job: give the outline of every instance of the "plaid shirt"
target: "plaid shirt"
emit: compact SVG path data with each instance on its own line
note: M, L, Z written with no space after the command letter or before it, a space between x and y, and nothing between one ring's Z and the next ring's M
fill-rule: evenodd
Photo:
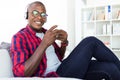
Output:
M35 32L31 29L29 25L26 26L26 27L22 29L13 36L10 50L12 60L13 64L13 70L14 76L23 77L24 77L24 73L25 67L24 65L26 60L31 57L34 52L41 42L42 40L36 36L36 32ZM37 70L37 71L31 76L44 77L43 74L44 74L45 70L46 70L47 64L46 54L44 53L43 57L41 61ZM60 49L56 43L54 41L53 45L55 49L55 51L60 61L62 60L62 56L60 56ZM56 77L59 75L55 72L51 72L46 75L48 76L45 76L46 77ZM43 27L42 31L45 33L46 31Z

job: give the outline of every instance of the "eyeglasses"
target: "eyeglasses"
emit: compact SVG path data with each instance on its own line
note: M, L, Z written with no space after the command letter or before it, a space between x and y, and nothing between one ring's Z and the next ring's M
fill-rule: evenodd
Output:
M35 10L33 10L32 13L34 17L42 16L40 17L45 18L48 16L46 13L43 12L41 14L39 11Z

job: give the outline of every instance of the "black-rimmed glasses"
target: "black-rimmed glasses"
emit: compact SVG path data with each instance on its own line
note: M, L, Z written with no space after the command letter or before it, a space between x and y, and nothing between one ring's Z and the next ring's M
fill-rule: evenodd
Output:
M33 10L32 13L34 17L42 16L40 17L45 18L48 16L46 13L43 12L41 14L39 11L35 10Z

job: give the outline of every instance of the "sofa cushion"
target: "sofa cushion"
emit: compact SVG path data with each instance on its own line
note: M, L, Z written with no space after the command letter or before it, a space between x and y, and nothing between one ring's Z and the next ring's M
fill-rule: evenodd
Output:
M1 80L84 80L82 79L70 78L61 77L55 78L42 78L38 77L34 78L36 77L29 78L17 77L15 78L1 78Z
M12 63L9 53L7 49L0 49L0 78L3 77L13 77L12 67Z
M10 43L6 42L1 42L0 47L0 49L7 49L9 53L10 49Z

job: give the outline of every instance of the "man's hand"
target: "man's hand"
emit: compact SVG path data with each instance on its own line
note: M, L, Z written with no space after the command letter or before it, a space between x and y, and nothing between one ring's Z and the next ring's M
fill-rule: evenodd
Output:
M58 25L56 25L52 26L48 31L47 30L43 38L43 40L42 40L47 47L51 45L56 39L56 35L58 34L58 30L54 28L58 27L56 26Z
M62 30L54 29L58 26L56 25L52 26L48 31L47 30L43 38L42 42L44 42L44 43L47 47L51 45L52 44L54 44L52 43L56 41L54 40L59 40L63 42L66 42L67 40L68 35L66 31Z
M58 30L57 32L56 39L62 41L63 42L67 41L67 39L68 35L66 31L62 30Z

